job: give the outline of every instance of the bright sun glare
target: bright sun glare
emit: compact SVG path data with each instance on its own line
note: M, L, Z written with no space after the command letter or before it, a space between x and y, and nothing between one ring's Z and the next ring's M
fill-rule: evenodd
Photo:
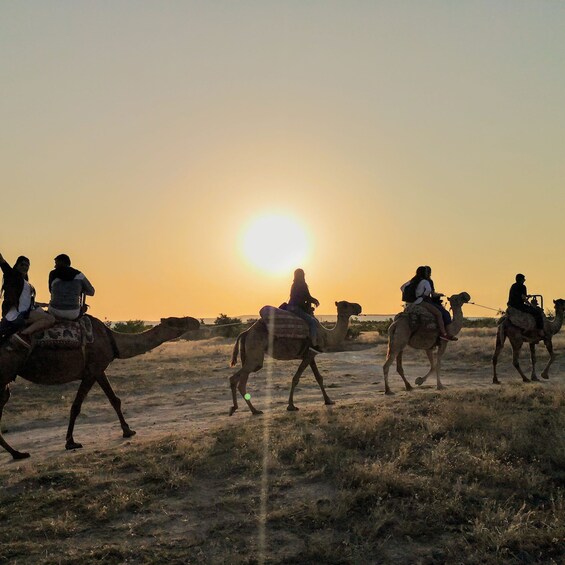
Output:
M272 274L281 274L301 266L309 254L309 241L305 231L296 220L286 215L271 214L262 216L253 221L248 227L243 239L243 253L247 260L256 267Z

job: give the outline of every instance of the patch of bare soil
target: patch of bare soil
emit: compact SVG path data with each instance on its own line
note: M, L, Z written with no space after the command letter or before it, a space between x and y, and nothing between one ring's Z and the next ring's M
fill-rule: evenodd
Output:
M124 444L135 443L139 437L149 440L168 434L186 435L204 432L214 426L237 425L239 420L250 416L243 399L239 398L239 410L230 418L227 414L232 403L229 378L237 368L229 368L234 339L214 338L204 341L178 341L166 343L149 353L129 360L114 360L107 373L116 393L122 400L122 408L129 425L140 435L127 440L122 439L116 415L101 390L94 388L85 401L75 429L75 439L91 450L113 449ZM12 386L12 398L5 408L2 424L6 440L18 449L33 454L28 464L53 457L65 459L73 455L64 451L64 444L69 411L79 383L48 387L32 384L18 378ZM390 385L396 395L385 399L382 367L386 354L386 340L375 333L345 344L344 351L318 355L317 360L328 394L339 405L354 404L359 400L374 399L376 409L381 402L401 402L405 395L435 391L435 379L431 377L412 392L406 392L393 366L390 372ZM441 382L450 389L467 387L493 389L491 358L494 345L494 330L471 330L463 330L460 341L449 345L441 369ZM291 378L298 365L295 361L273 361L267 358L264 369L250 376L248 387L254 405L265 412L281 412L286 409ZM320 389L308 368L304 373L295 393L295 404L301 411L323 402ZM428 365L424 352L407 349L402 362L409 382L427 373ZM508 343L499 360L501 386L522 381L511 364L510 348ZM549 381L542 380L542 386L562 387L565 363L559 355L552 368ZM522 365L528 376L530 367L528 349L523 347ZM538 360L538 376L548 359L541 347ZM7 454L0 455L0 469L14 465ZM558 352L565 344L559 335L554 346Z

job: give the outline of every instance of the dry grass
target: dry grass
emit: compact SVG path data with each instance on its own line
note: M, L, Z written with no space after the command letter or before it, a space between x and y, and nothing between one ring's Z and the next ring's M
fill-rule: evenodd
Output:
M0 559L16 563L184 563L188 562L255 563L259 560L257 537L263 456L261 439L266 424L271 432L267 455L269 474L266 563L517 563L562 562L565 539L565 392L515 386L505 390L451 392L414 397L375 408L373 403L260 419L246 419L236 427L222 427L195 437L165 437L153 442L138 442L115 452L78 453L64 470L57 461L18 467L2 472Z
M321 356L319 364L337 406L320 408L320 394L311 377L303 379L296 395L302 411L290 414L284 410L292 366L274 363L271 406L261 395L266 389L266 370L252 377L249 388L267 414L255 419L243 411L228 419L231 340L218 338L203 341L167 343L148 355L112 364L109 374L128 412L137 413L139 437L125 441L116 438L115 416L102 393L93 389L77 424L78 439L85 442L85 452L66 452L62 449L69 406L78 385L39 387L18 380L4 415L5 426L18 437L17 448L26 429L40 435L50 431L56 450L23 462L1 461L0 481L0 562L53 564L126 563L456 563L562 563L565 559L565 391L561 383L565 364L558 358L549 384L523 385L510 365L508 349L500 360L504 386L489 385L494 330L464 329L461 340L448 348L445 365L448 391L437 392L431 386L385 399L379 378L387 344L375 333L347 345L348 353ZM407 351L407 365L414 373L427 366L421 352ZM267 484L264 555L260 543L261 492ZM165 407L173 414L167 427L150 427ZM102 442L88 436L95 422L103 431ZM564 335L555 341L557 352L565 346ZM263 483L263 461L267 461L267 482Z

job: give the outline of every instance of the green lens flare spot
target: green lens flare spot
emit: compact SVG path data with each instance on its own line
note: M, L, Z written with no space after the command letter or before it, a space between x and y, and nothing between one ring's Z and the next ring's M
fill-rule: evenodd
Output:
M247 392L244 396L244 399L248 401L251 399L251 395L248 393Z

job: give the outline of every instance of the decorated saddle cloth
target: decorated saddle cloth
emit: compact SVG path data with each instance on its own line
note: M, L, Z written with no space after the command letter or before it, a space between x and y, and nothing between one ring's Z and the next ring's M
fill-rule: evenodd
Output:
M509 306L506 311L506 314L510 322L515 326L525 331L534 330L536 326L534 316L527 312L524 312L513 307Z
M34 346L55 349L70 349L82 347L87 343L92 343L94 338L91 320L89 316L82 316L79 320L73 321L57 321L55 325L50 328L34 334Z
M419 329L434 330L440 331L439 330L435 317L424 307L417 304L408 304L403 312L399 313L395 318L404 317L408 317L409 326L411 331L415 331Z
M288 338L303 339L309 336L309 329L306 322L294 314L285 310L272 306L264 306L259 312L262 319L269 330L274 332L274 337L283 337Z

